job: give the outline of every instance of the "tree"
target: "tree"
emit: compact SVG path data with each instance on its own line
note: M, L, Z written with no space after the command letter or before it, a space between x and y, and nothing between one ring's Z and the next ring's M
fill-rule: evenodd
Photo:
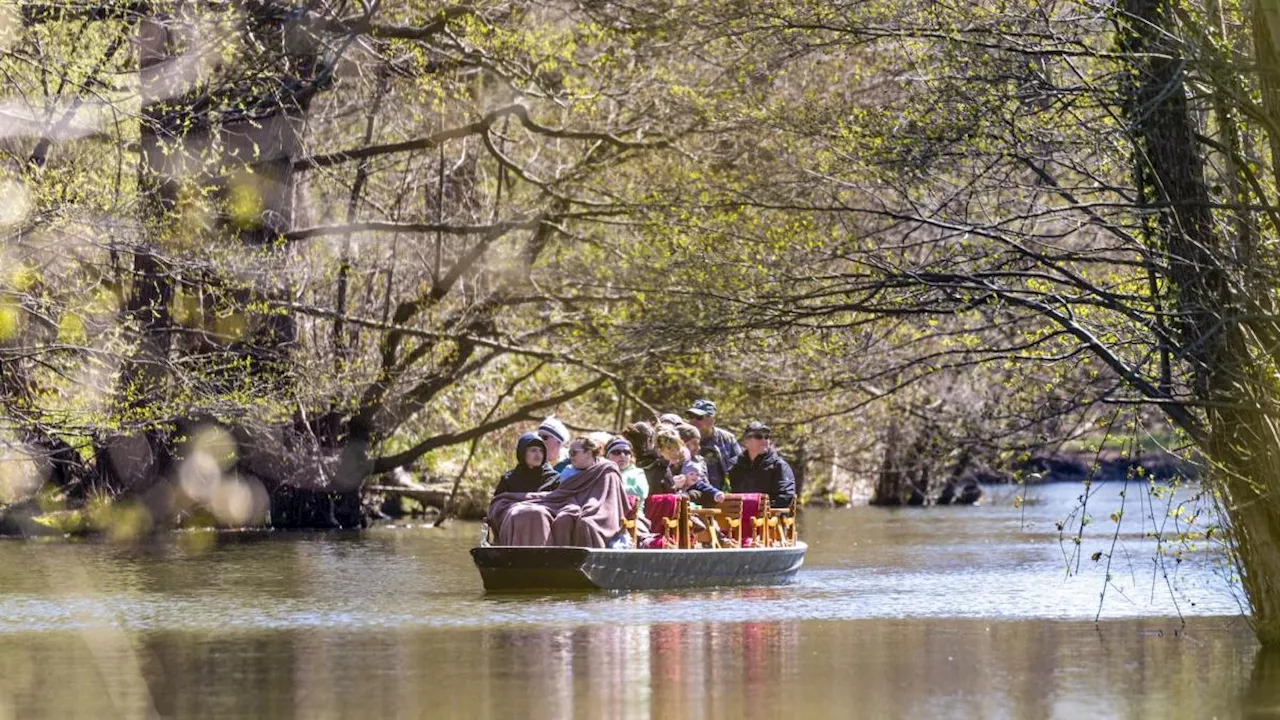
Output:
M1213 464L1210 478L1260 637L1266 645L1280 642L1280 531L1274 471L1279 458L1275 289L1276 177L1277 118L1274 14L1262 4L1176 4L1152 0L1103 9L1077 3L997 7L786 2L728 11L719 20L725 59L747 37L773 52L735 61L736 91L713 99L714 112L760 145L756 153L724 157L721 175L708 185L690 232L719 243L720 267L745 280L724 293L720 313L779 338L790 327L821 334L852 334L902 322L939 341L917 344L898 358L906 368L1017 362L1097 381L1089 398L1125 406L1156 406Z
M412 463L425 453L528 420L602 387L625 396L626 382L573 342L599 311L596 297L581 291L573 267L592 260L599 224L626 209L608 190L608 174L668 145L680 117L661 108L662 93L647 82L645 38L655 30L645 17L505 2L437 9L407 3L358 7L248 1L234 6L197 2L22 5L23 28L5 59L15 82L9 100L28 109L9 134L6 158L12 183L32 198L30 211L9 225L12 275L3 286L5 415L16 420L10 442L37 456L31 435L78 449L71 485L140 498L160 523L194 499L169 491L197 456L216 455L222 483L265 490L276 525L350 525L364 522L357 490L367 476ZM93 384L78 384L74 373L98 360L104 365ZM90 241L53 247L49 239L74 233ZM120 50L136 37L138 57ZM87 181L115 177L105 188Z

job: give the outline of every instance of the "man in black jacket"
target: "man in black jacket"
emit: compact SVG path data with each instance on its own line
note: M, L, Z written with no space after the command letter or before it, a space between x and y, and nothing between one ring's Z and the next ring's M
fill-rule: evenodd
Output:
M744 431L742 442L745 452L729 469L728 478L731 491L735 493L762 493L770 495L770 506L776 508L789 507L795 498L795 482L792 469L771 446L771 432L769 427L759 422L751 422Z

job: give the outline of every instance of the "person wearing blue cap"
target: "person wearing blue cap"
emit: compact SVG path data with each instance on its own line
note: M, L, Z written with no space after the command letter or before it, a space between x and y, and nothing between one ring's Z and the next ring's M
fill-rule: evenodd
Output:
M712 400L698 398L686 412L689 424L697 428L701 437L699 445L699 454L706 463L708 479L712 486L722 490L729 471L742 454L742 449L733 434L721 428L716 427L716 405Z

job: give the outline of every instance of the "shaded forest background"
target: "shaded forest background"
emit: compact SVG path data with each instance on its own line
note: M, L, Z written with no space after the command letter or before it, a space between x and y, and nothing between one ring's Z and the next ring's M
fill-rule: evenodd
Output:
M1203 529L1235 551L1263 638L1280 638L1280 513L1272 496L1280 459L1280 326L1275 315L1280 11L1268 2L973 3L781 2L325 2L122 1L7 4L0 12L0 407L0 503L98 514L123 533L182 523L358 526L368 518L359 489L397 468L483 488L508 463L514 436L552 411L580 430L610 429L711 396L730 430L765 418L790 456L800 458L811 497L876 483L890 502L912 481L928 503L949 478L977 472L1015 476L1035 457L1065 450L1140 455L1198 453L1223 525Z

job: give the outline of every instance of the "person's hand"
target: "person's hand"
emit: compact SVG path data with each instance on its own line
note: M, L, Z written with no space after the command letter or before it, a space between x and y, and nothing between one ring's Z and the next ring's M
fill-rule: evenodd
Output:
M725 492L717 491L714 497L714 502L717 504L721 503L725 497Z

